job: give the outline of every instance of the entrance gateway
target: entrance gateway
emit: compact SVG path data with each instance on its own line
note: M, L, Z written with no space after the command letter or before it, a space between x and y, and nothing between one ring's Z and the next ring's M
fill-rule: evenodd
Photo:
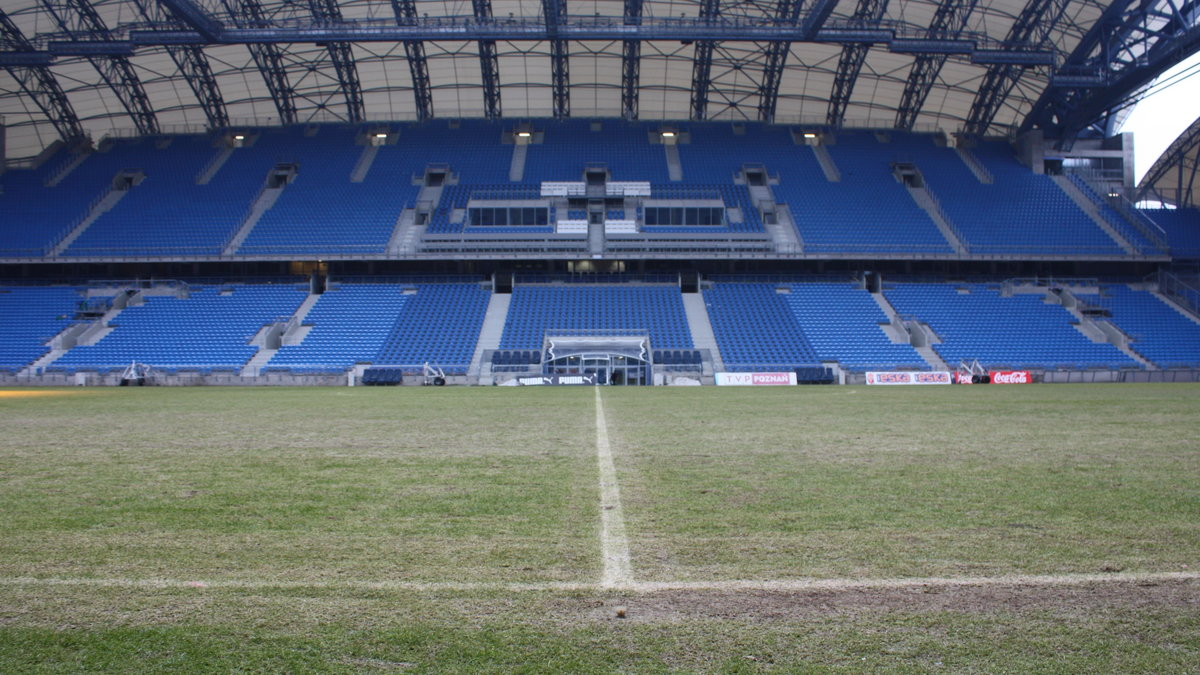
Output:
M547 331L544 338L543 357L543 371L545 375L563 376L574 375L595 376L596 384L613 385L643 385L651 383L651 351L648 331L640 329L612 329L608 330L563 330Z

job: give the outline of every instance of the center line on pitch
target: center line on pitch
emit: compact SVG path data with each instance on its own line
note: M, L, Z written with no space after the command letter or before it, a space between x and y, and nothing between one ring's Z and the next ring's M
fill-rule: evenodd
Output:
M603 573L601 585L607 588L632 585L633 581L631 570L630 555L618 483L608 433L601 393L601 387L597 386L595 390L596 416L596 440L601 505L601 550L603 561Z

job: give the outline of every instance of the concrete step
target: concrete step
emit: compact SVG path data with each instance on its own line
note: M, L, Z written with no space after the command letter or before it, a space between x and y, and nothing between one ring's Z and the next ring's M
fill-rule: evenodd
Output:
M125 190L111 190L94 202L86 215L47 252L47 256L59 256L93 223L102 215L113 208L129 192Z
M491 364L483 364L483 356L485 352L499 348L506 322L512 295L493 293L490 298L470 365L468 369L468 376L483 378L485 367L489 378L491 374Z
M909 186L907 189L914 202L924 210L930 218L954 251L960 255L967 255L969 250L966 244L959 235L956 228L945 213L935 195L928 188L918 188Z
M704 299L703 293L683 293L682 296L685 313L695 348L701 350L708 350L712 363L713 372L724 372L725 366L712 327L711 322Z
M1068 176L1058 175L1050 177L1078 207L1127 254L1136 256L1139 252L1136 247L1112 226L1100 213L1098 205L1073 183Z
M231 147L226 147L217 152L213 159L198 174L195 181L197 185L207 185L232 155L235 149Z
M677 145L671 144L663 144L667 164L669 181L683 181L683 171L680 157Z
M378 153L379 147L374 145L366 145L363 149L357 162L350 175L350 181L354 183L360 183L364 181Z
M809 145L810 148L822 169L828 182L840 182L841 178L840 171L831 155L826 147L822 145Z
M270 209L282 194L283 188L265 188L261 191L241 225L223 249L222 255L234 255L266 211Z
M982 184L993 184L994 178L990 172L968 149L960 147L956 147L955 152L968 168Z
M515 182L523 181L524 169L528 151L528 144L522 143L518 143L513 145L513 153L510 165L509 174L509 180Z

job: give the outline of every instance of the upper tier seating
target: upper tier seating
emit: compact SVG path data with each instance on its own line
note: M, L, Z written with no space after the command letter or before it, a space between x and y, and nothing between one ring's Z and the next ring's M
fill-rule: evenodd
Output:
M251 149L255 154L298 165L297 174L272 207L264 213L237 251L242 254L363 254L384 252L402 210L415 205L418 187L412 185L411 173L424 170L424 164L392 162L392 157L400 152L399 146L382 146L363 183L352 183L349 177L365 147L356 143L358 128L329 125L320 127L316 136L305 137L300 129L266 130ZM261 187L265 172L256 181Z
M1104 297L1099 304L1111 311L1111 321L1132 338L1131 348L1158 366L1163 368L1200 366L1200 326L1147 291L1135 291L1123 285L1110 285L1103 288ZM1090 300L1090 296L1080 296L1085 300Z
M591 131L591 123L585 120L570 120L560 121L546 120L537 125L543 133L544 143L528 146L523 181L536 183L544 181L583 181L585 167L594 164L606 165L612 181L649 181L653 183L667 183L669 178L663 146L649 143L648 134L651 126L614 120L601 121L601 131ZM508 166L504 164L506 176Z
M76 309L82 299L79 290L73 287L33 287L7 286L0 288L0 372L14 373L46 354L50 349L45 343L72 324Z
M148 296L143 305L126 307L110 325L115 329L92 346L76 346L52 364L50 370L96 369L100 370L124 368L134 361L163 369L238 369L256 353L257 348L249 343L263 326L271 322L286 320L307 296L304 288L292 285L232 285L228 286L192 286L187 298Z
M715 283L703 293L712 327L725 368L730 371L756 371L787 370L800 366L819 364L821 360L805 336L793 313L773 283Z
M909 344L893 344L879 326L887 321L887 316L868 292L856 283L832 283L810 282L788 284L789 293L782 296L821 361L839 361L843 367L852 370L907 368L928 368L919 354Z
M977 359L986 367L1045 368L1136 367L1137 363L1112 345L1092 342L1073 326L1074 318L1061 306L1047 303L1042 294L1018 294L1011 297L1001 297L998 285L926 283L898 283L886 285L884 294L901 315L913 317L928 324L943 341L932 347L951 367Z
M416 291L403 306L374 361L376 365L419 366L427 362L442 368L449 374L464 374L471 362L490 298L492 292L476 283L453 284L417 284Z
M993 184L980 183L952 149L936 147L930 136L915 136L896 133L891 142L898 157L906 157L915 162L925 180L927 188L937 197L949 219L965 239L972 253L986 254L1001 253L1058 255L1076 254L1121 255L1125 252L1080 209L1050 177L1036 174L1018 162L1012 150L1005 143L985 142L970 150L993 176Z
M266 370L290 370L295 373L341 371L359 363L372 362L390 334L403 307L413 296L404 292L405 287L396 284L344 283L323 293L304 319L304 324L313 326L300 345L283 345L269 362Z
M1143 213L1159 225L1165 232L1173 258L1200 259L1200 210L1189 208L1177 209L1144 209Z
M780 182L772 188L777 201L787 204L807 252L826 252L949 253L953 251L930 219L891 175L890 156L870 134L839 134L838 143L828 148L841 172L840 182L828 182L810 147L795 144L787 128L747 126L744 134L735 134L730 125L695 125L690 129L691 143L679 146L686 180L726 181L745 164L761 164Z
M266 174L265 168L251 182L232 172L219 171L207 185L196 185L196 177L220 151L208 136L178 136L162 149L150 141L119 141L102 162L112 174L121 169L139 170L146 176L141 183L129 189L116 205L93 222L63 253L68 256L216 255L238 228ZM100 154L85 160L85 165L100 159ZM116 169L111 164L117 161L121 164Z
M648 331L654 349L681 349L694 347L678 286L588 286L572 284L565 286L518 285L514 289L500 346L504 350L541 350L546 331L590 329L642 329Z

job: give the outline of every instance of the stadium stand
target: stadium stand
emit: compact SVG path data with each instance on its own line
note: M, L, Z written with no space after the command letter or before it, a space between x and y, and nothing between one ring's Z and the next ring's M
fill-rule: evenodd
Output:
M642 329L648 331L651 347L655 349L691 349L693 344L678 286L636 285L590 286L579 284L560 286L538 285L518 285L514 288L500 347L504 350L541 350L546 331L592 329Z
M416 369L426 362L441 367L449 375L465 374L472 359L490 297L490 291L476 283L441 284L416 284L414 293L400 310L390 331L373 361L375 365L393 365L408 366Z
M820 358L805 336L793 313L777 290L776 284L720 282L702 291L715 337L726 369L730 371L785 370L801 366L812 366L820 363Z
M986 367L1049 368L1138 367L1138 363L1109 343L1093 343L1072 325L1074 318L1059 305L1048 304L1043 294L1022 294L1002 298L998 284L894 283L885 286L884 294L901 315L915 318L929 325L943 341L932 348L950 365L977 360Z
M146 296L144 304L126 307L110 325L114 330L93 345L79 345L70 350L47 369L54 371L105 370L123 368L135 361L169 372L184 369L205 371L238 369L257 352L257 348L249 344L264 324L287 319L305 298L306 292L297 286L236 284L224 286L192 286L186 297L166 296Z
M1166 234L1172 254L1176 259L1200 259L1200 210L1187 208L1177 209L1144 209L1143 213L1160 226Z
M390 161L392 148L383 146L365 180L359 184L351 182L350 175L363 149L355 142L359 131L354 127L325 125L312 137L305 136L303 129L265 131L252 149L256 155L275 157L279 163L293 164L298 168L293 181L284 188L275 204L263 214L237 251L242 254L363 254L384 252L402 210L415 202L417 190L407 172ZM266 173L256 179L261 186Z
M1070 253L1086 253L1100 255L1123 255L1124 251L1082 211L1050 177L1036 174L1020 164L1007 144L989 141L981 143L971 151L993 176L994 183L981 184L950 150L936 148L928 138L921 140L895 133L893 140L900 152L910 153L930 189L937 197L950 220L966 239L971 252L985 254L1001 253L1059 255Z
M79 289L72 287L35 287L5 286L0 288L0 371L15 373L44 355L51 350L46 343L73 323L76 309L81 300Z
M879 326L889 320L869 293L856 283L810 282L788 284L784 287L790 292L782 296L795 317L809 343L821 361L837 361L845 368L852 370L881 370L897 368L922 369L929 367L909 344L893 344Z
M391 333L401 310L412 297L412 288L396 284L345 283L324 292L305 318L304 324L313 326L299 345L283 345L268 363L265 372L289 371L296 374L336 372L343 371L357 363L372 362Z
M1112 322L1124 331L1132 340L1131 347L1159 367L1167 368L1200 366L1200 324L1188 318L1166 303L1144 290L1133 290L1123 285L1108 285L1103 288L1103 299L1100 304L1111 311Z
M120 141L104 157L105 170L141 173L145 177L137 185L130 187L116 205L93 221L62 254L72 256L216 255L240 225L265 174L265 169L256 182L241 180L239 176L218 173L207 185L196 185L197 175L218 150L209 136L177 136L163 148L148 139L142 142ZM118 161L120 167L113 170L112 163Z
M648 135L653 127L649 125L612 120L593 123L585 120L544 121L536 126L543 134L543 143L530 145L525 165L524 178L525 182L560 181L582 181L585 167L598 165L606 167L612 181L649 181L653 183L664 183L669 181L667 165L662 145L649 143ZM507 176L508 163L502 165ZM599 130L592 130L593 124L599 125Z

